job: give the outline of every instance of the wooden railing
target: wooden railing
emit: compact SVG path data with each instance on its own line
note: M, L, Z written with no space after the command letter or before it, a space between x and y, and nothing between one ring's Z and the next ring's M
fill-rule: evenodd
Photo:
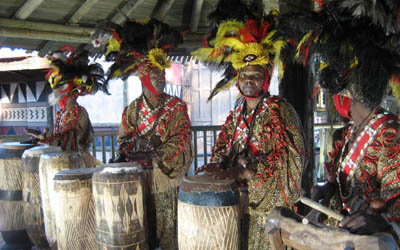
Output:
M192 126L192 138L194 158L192 164L194 170L203 165L208 163L211 157L212 146L214 145L222 126ZM324 179L325 174L324 163L327 159L327 155L331 148L328 138L329 135L328 130L336 129L341 127L341 125L322 124L314 124L314 134L316 143L315 148L315 159L317 171L317 176L318 180ZM104 162L106 162L111 158L115 157L116 153L116 139L117 131L116 130L100 131L95 132L96 143L92 143L92 151L93 155ZM99 153L102 157L97 157Z
M211 150L216 141L222 126L192 126L192 140L194 153L193 170L204 164L208 163L211 157ZM95 138L91 146L91 150L94 157L105 163L110 159L116 157L117 145L116 140L117 132L116 128L95 132ZM341 127L341 125L319 124L314 124L314 135L318 143L315 146L315 159L317 171L317 176L319 180L324 179L325 172L323 164L327 159L327 153L330 151L331 147L328 141L329 135L328 130L336 129ZM30 136L20 135L16 135L12 136L0 136L0 142L11 141L19 141L28 139Z

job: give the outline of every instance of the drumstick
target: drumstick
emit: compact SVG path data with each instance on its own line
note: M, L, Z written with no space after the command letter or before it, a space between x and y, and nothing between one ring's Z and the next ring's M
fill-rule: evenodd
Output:
M343 220L344 216L327 207L324 206L319 203L312 200L306 197L301 196L300 199L301 202L306 205L310 206L310 207L319 211L335 219L340 221Z

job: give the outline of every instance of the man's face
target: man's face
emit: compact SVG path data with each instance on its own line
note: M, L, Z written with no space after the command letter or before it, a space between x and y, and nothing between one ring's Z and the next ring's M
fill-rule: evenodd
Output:
M262 67L258 65L248 65L241 69L240 72L239 85L240 89L246 97L247 96L253 96L260 92L263 85L265 76L263 67Z
M160 69L156 67L153 67L149 73L150 80L157 92L162 93L165 85L165 71Z

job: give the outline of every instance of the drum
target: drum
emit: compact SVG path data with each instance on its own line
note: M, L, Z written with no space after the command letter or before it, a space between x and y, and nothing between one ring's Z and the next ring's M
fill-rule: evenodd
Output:
M115 164L106 164L104 170L93 175L93 193L95 205L95 210L97 231L96 231L98 246L98 250L114 249L127 250L148 249L145 230L145 212L142 177L143 171L136 163L115 163Z
M327 249L332 250L355 249L371 250L380 249L397 249L396 242L390 234L386 233L381 233L374 235L363 235L363 236L352 234L345 230L336 228L328 227L320 228L310 224L302 224L302 218L287 208L281 207L276 207L269 213L266 226L266 235L269 239L272 250L283 250L285 245L289 246L295 249L318 249L322 250Z
M180 250L191 249L199 249L237 250L240 248L239 237L239 225L240 221L239 214L239 192L236 184L234 180L213 180L208 176L203 175L201 176L192 176L184 177L179 187L178 200L178 244Z
M22 189L23 185L21 156L25 150L34 146L30 144L21 144L18 142L9 142L0 144L0 231L5 242L4 249L31 249L32 244L25 230L26 226L24 220L23 212Z
M42 205L44 220L46 237L51 248L52 249L57 249L56 227L54 213L54 209L57 205L54 198L54 177L56 173L60 171L65 170L80 168L84 168L85 166L82 154L75 152L58 152L56 153L50 153L42 154L40 158L39 165L39 175L41 191Z
M100 167L98 168L92 168L76 169L57 172L54 178L54 200L57 206L53 207L56 221L57 239L58 250L64 250L70 249L79 250L97 250L95 226L95 222L94 205L92 191L92 177L94 173L103 169Z
M26 230L33 244L39 249L49 249L49 245L46 238L41 200L39 177L39 162L41 154L45 153L60 152L62 148L50 146L38 146L33 148L25 150L22 156L22 173L24 181L23 188L24 212L24 217L26 226Z

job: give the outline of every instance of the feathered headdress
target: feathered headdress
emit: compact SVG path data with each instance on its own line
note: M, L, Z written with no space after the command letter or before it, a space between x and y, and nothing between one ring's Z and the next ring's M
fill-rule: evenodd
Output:
M164 69L170 67L170 63L166 56L166 52L183 42L183 38L181 33L171 28L166 24L155 19L151 19L145 22L128 21L122 26L109 22L102 22L97 26L95 31L92 36L92 44L96 47L103 47L107 61L115 61L107 74L109 79L116 78L126 78L133 73L144 73L145 69L149 69L148 65Z
M48 55L48 57L51 62L51 68L46 75L46 79L52 89L56 89L66 84L70 84L68 91L70 93L75 93L78 95L94 94L99 90L100 90L108 94L107 86L105 82L103 69L101 65L97 63L91 64L89 62L89 55L88 51L83 51L79 54L75 54L74 49L70 46L66 45L58 51L53 52Z
M276 39L272 40L277 25L278 15L278 11L273 11L265 17L262 12L259 16L239 0L231 1L221 0L218 4L217 9L210 15L216 27L205 40L205 48L198 49L191 54L196 58L208 64L217 65L225 67L224 78L218 82L208 99L209 100L223 89L227 89L237 82L237 71L247 65L262 65L271 75L273 66L280 67L283 73L283 65L280 60L279 52L284 44L282 40Z
M390 80L394 95L400 92L400 36L399 32L400 24L399 14L400 10L399 0L337 0L325 1L319 0L321 11L315 12L289 13L280 17L279 26L277 35L285 37L293 50L282 52L286 60L294 57L301 62L310 66L314 69L320 86L333 93L348 91L353 99L366 103L370 108L374 108L380 104L388 83ZM400 95L396 97L400 99Z

